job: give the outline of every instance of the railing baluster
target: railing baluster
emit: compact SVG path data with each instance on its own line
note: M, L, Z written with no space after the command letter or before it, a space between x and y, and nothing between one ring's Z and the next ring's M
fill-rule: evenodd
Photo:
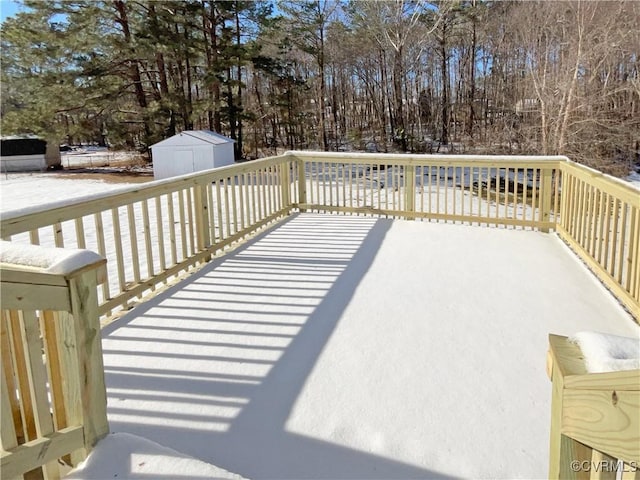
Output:
M195 221L193 211L194 205L192 193L192 188L186 188L184 192L186 196L186 204L184 207L186 210L187 215L188 233L188 256L193 256L197 250L196 243L196 237L194 225ZM184 258L188 258L186 253Z
M638 280L638 274L637 267L640 262L638 259L640 253L638 249L640 241L640 230L639 226L640 220L638 216L640 210L630 206L631 216L630 220L629 239L627 262L625 288L630 292L635 292L636 284Z
M164 225L162 213L162 207L161 198L162 197L158 196L154 199L155 203L156 223L156 229L158 233L157 239L156 243L158 247L158 252L159 264L160 272L164 272L167 268L166 264L165 247L165 240ZM165 278L165 283L167 283Z
M245 222L245 197L244 199L245 191L245 175L244 173L236 177L238 194L239 205L240 223L240 229L244 231L245 227L248 222Z
M118 279L120 291L126 291L126 283L124 267L124 261L121 230L119 212L118 208L112 208L112 220L114 232L114 242L118 275Z
M151 231L149 215L149 209L148 202L145 198L142 202L143 225L144 231L145 251L147 263L147 274L145 278L152 278L155 274L154 265L151 236ZM151 290L155 289L152 285Z
M237 188L237 177L233 176L229 178L230 187L231 203L230 207L232 212L233 226L233 232L236 233L239 231L238 224L237 199L236 200Z
M54 223L52 227L53 229L55 247L62 248L64 247L64 241L62 227L61 223Z
M75 220L76 238L77 248L86 249L86 243L84 225L83 221L83 217L80 217Z
M625 263L625 251L628 250L628 245L626 245L627 216L627 204L621 201L621 212L620 231L617 243L619 247L618 257L617 274L615 277L618 283L621 284L623 277L623 270Z
M34 230L29 231L30 243L34 245L39 245L40 243L39 233L38 229L36 229Z
M186 219L185 204L184 197L185 193L184 189L177 191L178 197L178 212L179 216L180 236L180 240L181 246L182 256L179 260L184 260L188 256L187 244L187 240Z
M216 200L217 222L217 226L219 234L219 240L221 241L229 236L229 232L225 232L224 227L224 223L222 207L222 195L221 191L222 185L222 179L221 179L214 183L216 192Z
M231 228L231 224L230 205L229 196L228 179L223 177L222 181L223 197L222 196L223 202L224 221L227 234L229 237L235 233Z
M258 209L256 201L255 182L255 173L250 173L249 176L249 186L250 206L251 204L250 213L250 218L252 223L258 222L258 216L257 211Z
M178 264L177 253L177 237L175 225L175 207L173 197L175 193L169 193L167 196L167 204L169 232L169 236L171 259L171 266Z
M4 393L1 400L2 414L2 418L13 427L11 438L15 435L15 439L26 439L26 423L22 413L21 403L22 399L18 393L19 389L20 379L13 375L18 372L18 368L15 363L16 356L12 348L11 333L10 322L12 313L8 310L2 310L2 315L0 319L0 351L2 362L2 371L3 383L6 382L6 396ZM6 440L4 436L5 431L2 429L3 436L1 446L6 450L12 447L8 437ZM12 421L8 421L7 418L12 418Z
M261 203L261 218L266 218L269 214L268 210L267 185L267 175L266 168L260 169L260 179Z
M48 435L54 431L47 390L46 391L47 379L46 368L43 362L42 349L40 338L39 322L35 310L24 310L19 320L21 341L25 355L25 364L29 391L33 405L32 409L37 438ZM57 462L53 461L43 466L46 478L59 476Z
M131 264L133 268L134 282L139 283L141 278L140 273L140 263L138 247L135 214L133 204L127 204L127 215L129 231L131 259Z

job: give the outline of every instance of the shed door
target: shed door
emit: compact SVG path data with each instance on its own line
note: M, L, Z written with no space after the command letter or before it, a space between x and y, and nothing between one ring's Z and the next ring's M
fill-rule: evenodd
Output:
M174 166L176 175L181 175L194 172L194 157L192 149L182 149L180 150L176 150L174 154Z

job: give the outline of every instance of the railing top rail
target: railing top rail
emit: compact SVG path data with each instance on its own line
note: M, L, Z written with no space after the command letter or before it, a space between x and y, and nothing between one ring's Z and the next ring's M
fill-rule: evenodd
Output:
M289 155L301 159L325 158L330 159L350 161L367 160L382 160L387 161L392 158L395 161L410 163L418 162L422 163L426 160L434 163L457 162L467 162L472 161L481 164L486 164L494 162L506 162L555 163L569 161L566 156L556 155L482 155L420 154L400 154L378 153L336 152L306 151L288 151L283 155Z
M27 221L31 228L40 224L43 226L74 219L80 216L88 215L134 202L152 198L186 188L195 185L201 185L232 176L251 172L258 169L275 165L287 160L288 156L276 156L242 163L188 174L168 179L157 180L146 183L101 193L20 209L0 213L1 236L9 236L23 231L19 224ZM55 209L55 219L51 216Z
M580 177L592 183L596 186L608 189L612 188L618 196L622 197L623 200L627 201L636 207L640 207L640 190L628 182L589 167L567 159L566 163L563 167L570 173L576 174Z

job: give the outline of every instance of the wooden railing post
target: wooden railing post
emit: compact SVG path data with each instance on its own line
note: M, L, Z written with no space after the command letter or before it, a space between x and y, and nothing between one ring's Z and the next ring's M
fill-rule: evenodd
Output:
M540 200L540 212L539 219L541 223L540 227L540 231L547 233L549 232L548 224L550 221L550 217L552 205L552 195L553 197L552 180L553 170L549 168L544 168L541 173Z
M404 168L404 176L405 198L405 203L404 210L410 213L404 217L412 220L416 218L415 215L411 215L411 213L415 213L415 206L416 184L416 177L415 173L416 167L413 165L405 165Z
M298 197L297 201L298 205L303 205L307 203L307 189L305 169L305 162L303 159L297 158L298 174ZM307 210L303 207L299 207L299 212L304 212Z
M62 464L57 460L70 455L72 467L84 460L98 440L109 432L106 410L106 397L99 317L97 288L106 278L106 259L86 250L74 252L33 246L4 245L0 259L1 285L0 291L3 308L2 329L2 439L3 453L0 466L3 476L12 478L41 467L48 478L57 478ZM36 267L20 263L23 255L40 257L42 266Z
M280 166L282 174L280 177L282 201L283 203L282 207L289 209L291 204L290 195L290 186L291 180L290 173L291 163L287 160Z
M549 372L552 382L551 419L550 434L549 480L562 479L589 479L589 471L581 472L574 467L581 463L575 463L572 470L572 462L591 461L591 449L562 434L562 422L564 391L564 374L558 361L554 357L554 342L549 352Z
M94 268L68 277L72 322L66 322L65 328L73 329L73 336L62 335L64 340L60 346L64 349L62 357L66 365L65 372L69 379L66 386L67 421L69 425L83 425L86 455L97 442L109 432L106 407L106 392L98 307L97 290L99 270ZM70 343L69 339L75 339L75 344Z
M198 251L203 251L211 245L211 240L209 220L209 211L207 191L208 185L195 185L194 190L195 218L196 220L197 245Z
M593 374L587 372L583 353L578 346L565 337L549 334L549 351L547 361L547 370L552 382L552 392L549 471L549 479L614 479L622 466L618 461L624 462L626 473L637 473L640 462L640 439L638 435L640 424L640 370L625 370Z

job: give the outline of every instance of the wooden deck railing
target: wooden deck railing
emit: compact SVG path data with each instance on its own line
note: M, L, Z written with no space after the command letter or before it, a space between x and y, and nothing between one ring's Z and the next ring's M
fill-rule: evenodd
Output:
M578 346L568 341L566 337L549 335L550 346L547 367L552 383L552 400L549 479L631 479L640 476L640 370L636 370L591 374L587 372L582 354Z
M547 231L554 228L640 321L640 193L620 182L559 157L544 157L395 155L290 152L285 155L151 183L78 200L0 215L1 238L17 243L91 249L107 259L106 272L101 267L62 275L2 266L2 474L11 477L44 465L44 474L53 477L59 473L56 459L65 455L68 465L75 465L107 429L104 401L98 319L130 304L239 241L295 210L383 216ZM609 429L629 397L637 413L632 428L637 428L638 391L630 388L625 376L608 375L603 383L591 382L597 378L568 372L557 353L553 354L554 398L554 415L552 456L554 473L565 464L565 450L573 451L588 440L597 458L637 461L637 450L613 449L596 438L582 436L564 416L587 390L597 398L604 398L602 388L614 386L619 410L604 409L601 434L614 444L627 433ZM573 387L580 391L572 398Z
M70 271L51 273L44 269L0 263L2 312L0 320L2 361L1 383L1 459L0 470L3 479L22 478L23 474L33 472L27 478L59 478L85 458L96 442L107 433L106 398L96 287L104 278L104 260L95 255L92 260L76 266Z
M66 203L0 215L1 237L19 242L93 249L108 259L109 279L99 291L99 311L102 316L124 307L189 269L293 210L375 215L435 221L556 231L640 321L640 194L630 186L558 156L481 156L399 155L309 152L289 152L284 155L156 182Z
M373 215L435 221L556 231L640 321L640 193L622 182L574 163L561 156L398 155L314 152L289 152L284 155L165 180L57 205L1 214L0 221L1 237L19 242L91 249L108 259L109 279L99 291L99 311L102 316L130 304L229 246L293 210Z
M293 198L297 195L296 184L290 180L297 175L295 161L288 157L276 157L156 182L77 200L2 215L0 229L3 239L40 245L89 249L97 252L108 260L109 281L103 284L99 293L99 313L107 316L115 309L126 307L132 299L141 298L172 278L207 260L211 256L291 211Z
M562 178L561 212L556 228L558 233L625 306L629 309L636 319L640 320L640 192L624 182L606 176L599 172L567 160L561 164Z
M312 152L290 152L301 163L299 172L305 174L305 179L300 178L301 192L298 205L303 210L367 214L481 225L505 225L534 228L546 231L554 227L559 205L559 165L566 157L540 156L400 155Z

